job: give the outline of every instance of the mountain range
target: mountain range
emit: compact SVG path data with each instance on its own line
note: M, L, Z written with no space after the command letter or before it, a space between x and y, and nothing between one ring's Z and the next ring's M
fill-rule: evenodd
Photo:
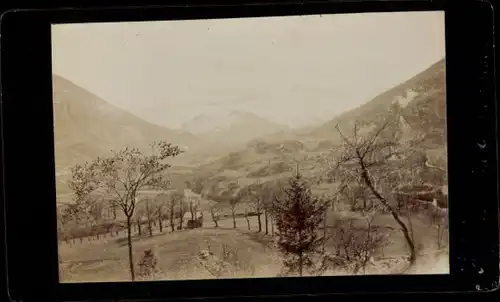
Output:
M111 149L116 150L125 147L145 148L154 140L165 140L177 144L183 149L196 150L202 150L206 144L202 139L188 132L170 129L150 123L126 111L114 106L95 95L62 77L53 74L53 101L56 166L63 169L69 166L100 156L108 154Z
M251 140L267 135L289 130L288 126L278 124L270 121L251 112L236 110L228 113L210 114L203 114L197 116L183 125L182 129L197 135L207 141L215 143L219 145L224 145L228 147L241 147Z
M190 166L196 166L200 168L188 168L188 174L202 174L206 172L218 182L221 176L229 181L249 179L257 175L274 178L273 174L288 173L291 169L282 162L295 162L300 159L307 161L316 166L316 157L336 144L340 137L334 128L337 124L343 129L349 129L356 120L370 127L382 117L391 114L392 109L397 107L400 115L400 130L411 136L414 132L424 133L428 150L435 150L441 157L446 153L445 63L443 59L405 82L381 94L359 107L346 112L318 126L299 129L292 129L286 126L274 123L255 114L243 111L233 111L223 115L202 114L184 124L180 130L175 130L150 123L126 111L114 106L79 86L57 75L53 76L56 167L59 174L65 174L69 166L108 154L110 149L120 149L126 146L130 147L145 148L152 140L167 140L188 150L185 155L197 157Z
M203 181L199 180L199 176L195 176L197 182L206 184L202 191L212 196L219 194L210 191L222 192L229 184L234 183L245 186L255 182L278 181L290 176L293 172L296 164L300 164L300 172L305 176L316 177L322 168L320 163L329 150L340 142L340 134L334 129L338 124L344 134L352 130L355 122L359 122L359 132L366 131L373 131L381 121L387 118L396 118L399 122L390 128L400 133L403 140L411 140L415 137L423 138L420 145L427 155L430 161L446 161L446 132L445 63L444 58L405 82L381 94L359 107L346 112L317 127L282 132L280 135L271 135L250 141L245 148L237 152L233 152L199 168L193 175L203 175Z

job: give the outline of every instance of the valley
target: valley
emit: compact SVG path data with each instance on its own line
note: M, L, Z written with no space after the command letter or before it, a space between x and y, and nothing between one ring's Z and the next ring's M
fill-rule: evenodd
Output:
M290 180L299 175L315 198L327 201L328 207L317 233L325 238L322 257L334 255L341 248L340 243L354 250L375 231L379 239L362 267L351 268L352 263L333 264L318 275L397 273L447 273L447 257L447 192L437 194L447 187L446 163L445 64L443 59L407 81L383 93L359 107L346 112L318 126L294 129L245 111L232 111L222 116L198 116L184 124L181 129L170 129L147 122L106 102L95 95L59 76L54 76L55 141L58 198L61 278L65 282L110 281L129 280L127 237L128 227L131 233L130 245L135 263L147 249L153 249L161 263L155 279L194 279L244 277L273 277L281 274L281 259L276 240L279 227L274 220L274 204L290 185ZM158 161L158 165L169 163L158 175L168 181L168 187L137 189L130 226L126 224L127 217L102 194L90 203L91 211L74 214L69 209L81 207L70 185L75 166L101 158L114 158L110 150L140 149L145 159L155 160L150 153L152 141L164 141L179 147L180 153ZM360 172L356 179L349 177L361 170L351 155L360 150L364 151L363 160L375 162L369 171L387 198L387 205L380 201ZM408 265L408 246L399 224L392 219L391 210L397 211L411 234L416 260ZM338 238L338 229L353 233L353 241L345 242ZM214 265L227 266L229 271L215 273L206 266ZM200 227L187 226L200 214L203 220ZM230 249L240 258L231 259L220 249ZM407 209L416 204L423 204L417 209ZM402 202L397 196L411 196ZM394 172L400 173L396 178L388 178ZM99 280L91 279L98 273ZM407 208L400 208L401 201Z

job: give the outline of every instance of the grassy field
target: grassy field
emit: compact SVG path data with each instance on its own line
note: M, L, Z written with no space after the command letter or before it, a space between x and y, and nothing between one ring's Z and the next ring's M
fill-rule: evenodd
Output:
M231 277L249 277L253 276L262 277L272 277L279 273L279 259L274 251L266 244L266 240L262 240L252 232L245 231L247 226L245 218L237 218L238 229L232 229L232 219L227 219L220 221L220 228L213 228L211 222L201 229L176 231L172 233L166 229L161 235L157 229L152 237L146 236L137 236L133 237L134 262L137 262L145 249L153 248L159 259L159 273L158 278L170 280L187 279L208 279L215 278L200 263L198 255L201 250L210 248L215 255L219 255L223 247L238 251L239 267L235 267L237 273ZM130 280L125 232L122 232L121 236L104 238L71 245L62 242L59 248L60 260L60 273L62 282L91 282L124 281ZM252 222L254 227L257 222Z
M151 238L146 234L139 236L134 233L133 242L134 263L138 262L145 249L152 248L159 260L159 272L155 277L162 280L197 279L212 279L217 277L210 273L200 260L199 255L201 251L210 249L215 256L222 258L222 249L229 249L236 252L237 260L232 262L232 273L229 277L275 277L280 271L280 256L272 245L272 236L264 234L264 220L262 216L263 229L261 233L257 233L257 217L249 217L251 228L249 232L246 218L236 218L237 228L233 228L232 218L226 218L219 221L219 228L215 228L208 215L203 228L170 232L170 228L165 228L161 234L156 228ZM60 260L60 274L62 282L91 282L124 281L130 280L127 245L125 231L116 237L107 237L96 240L78 242L74 244L61 243L59 248ZM415 217L412 222L415 241L419 249L419 259L414 270L406 273L428 274L448 272L448 254L436 254L436 232L422 219ZM387 229L388 245L374 256L378 259L389 258L396 262L408 253L404 240L393 219L387 215L380 215L374 223ZM372 274L396 272L400 269L394 263L386 261L384 272L373 270L366 272ZM328 271L327 275L345 274L341 271Z

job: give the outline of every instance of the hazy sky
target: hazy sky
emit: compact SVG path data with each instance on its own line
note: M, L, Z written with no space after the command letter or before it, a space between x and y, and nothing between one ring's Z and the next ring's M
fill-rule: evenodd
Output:
M96 94L111 103L154 123L176 128L199 114L228 112L234 110L247 110L281 123L297 126L302 126L315 119L326 119L366 102L380 93L410 78L444 57L444 14L440 12L403 12L399 13L383 13L264 18L129 23L106 23L53 25L53 72Z

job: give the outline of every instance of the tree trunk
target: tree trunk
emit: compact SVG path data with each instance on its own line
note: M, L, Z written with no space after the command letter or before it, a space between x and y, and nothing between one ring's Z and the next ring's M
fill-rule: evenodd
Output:
M174 232L175 230L175 220L174 222L175 213L173 207L170 212L170 223L171 231Z
M131 217L127 217L127 239L128 249L129 263L129 267L132 281L135 281L135 274L133 258L132 247L132 237L131 221Z
M441 249L442 246L443 232L442 230L444 229L442 225L440 224L438 224L437 229L437 245L438 249Z
M159 229L160 233L161 233L163 229L162 219L161 215L158 220Z
M391 214L396 222L400 227L403 234L406 242L410 251L410 257L409 261L411 266L415 264L416 258L416 252L414 243L410 236L408 228L405 224L400 218L396 211L392 208L388 202L375 188L373 184L368 175L368 172L364 166L362 166L362 177L365 182L373 194L386 208Z
M264 210L265 224L265 234L267 235L269 233L268 230L268 213L267 209Z
M218 224L216 214L215 214L213 209L210 209L210 212L213 223L214 221L215 228L218 228Z
M137 219L137 225L138 235L141 236L142 234L141 220L138 218Z
M183 218L184 214L182 211L181 213L179 225L179 229L182 229L183 225Z
M116 220L117 218L117 214L116 207L113 207L113 220Z
M250 221L248 215L245 215L245 220L246 218L248 230L251 230L250 223Z
M237 228L236 227L235 212L233 208L232 213L233 227L233 228Z
M260 233L262 230L262 226L261 215L260 210L257 214L258 220L258 232Z
M148 222L149 236L152 237L153 235L152 219L148 218Z
M274 235L274 220L271 216L271 233L273 237Z
M408 229L410 237L411 238L414 243L415 241L413 226L412 221L409 213L408 212L406 216L408 223Z

